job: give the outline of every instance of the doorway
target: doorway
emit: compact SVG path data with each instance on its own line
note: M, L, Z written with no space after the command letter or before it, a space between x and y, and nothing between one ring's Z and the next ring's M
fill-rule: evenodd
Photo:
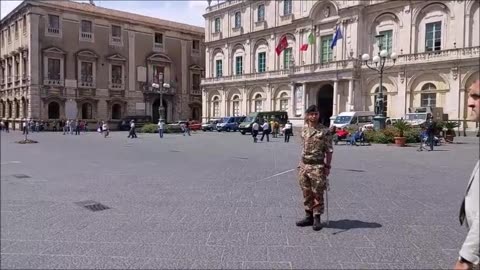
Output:
M153 123L158 123L158 121L160 117L159 108L160 104L160 100L158 97L152 105L152 119ZM168 118L168 114L167 116L168 110L167 103L165 99L163 99L164 115L164 121L166 122Z
M320 117L320 123L327 127L331 126L330 125L330 118L333 114L333 86L329 84L322 86L319 90L317 94L317 106L319 111Z

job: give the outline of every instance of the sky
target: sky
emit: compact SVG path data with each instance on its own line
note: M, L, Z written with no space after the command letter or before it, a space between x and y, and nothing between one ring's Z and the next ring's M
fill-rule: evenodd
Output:
M97 6L119 10L164 19L193 25L203 27L205 27L204 19L202 15L205 13L205 8L208 6L207 1L203 0L165 1L143 1L139 0L135 1L108 1L94 0L94 2ZM0 0L0 14L2 19L5 16L21 3L23 1L5 0ZM213 5L217 4L217 1L213 0L211 4ZM88 2L90 1L80 0L79 2Z

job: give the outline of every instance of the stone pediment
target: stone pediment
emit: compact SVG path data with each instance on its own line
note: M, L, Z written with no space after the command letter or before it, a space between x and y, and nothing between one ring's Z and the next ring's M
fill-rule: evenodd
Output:
M127 59L121 55L119 54L114 54L112 55L107 57L108 60L113 61L126 61Z
M98 55L92 51L88 50L82 50L76 53L77 57L90 58L96 58L94 59L98 58Z
M51 47L44 49L43 52L44 53L56 54L60 54L65 55L66 53L66 52L57 47Z
M160 53L155 53L151 55L147 58L147 61L158 62L172 63L172 61L166 54Z
M203 71L203 68L198 65L194 64L189 67L190 70L194 70Z

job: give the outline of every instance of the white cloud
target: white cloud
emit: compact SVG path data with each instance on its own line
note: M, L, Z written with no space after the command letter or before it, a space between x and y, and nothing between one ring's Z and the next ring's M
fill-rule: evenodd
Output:
M0 1L0 18L2 19L18 6L19 4L23 2L24 1Z
M203 1L198 1L190 0L188 3L189 8L202 8L204 11L208 6L208 5L207 1L201 0Z

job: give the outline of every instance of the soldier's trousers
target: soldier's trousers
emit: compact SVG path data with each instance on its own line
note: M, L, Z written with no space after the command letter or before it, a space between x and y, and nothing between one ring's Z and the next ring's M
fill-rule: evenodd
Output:
M323 165L315 165L305 164L301 163L299 167L298 177L300 186L303 193L305 210L311 211L315 214L324 214L324 193L326 186L327 179L324 173L324 169Z

